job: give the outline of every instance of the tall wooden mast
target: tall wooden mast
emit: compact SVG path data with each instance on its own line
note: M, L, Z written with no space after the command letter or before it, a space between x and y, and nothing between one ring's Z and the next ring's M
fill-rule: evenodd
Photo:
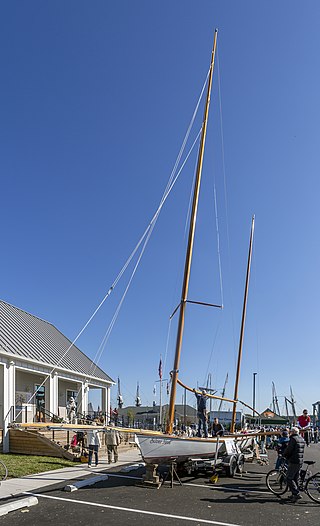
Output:
M185 310L188 293L193 248L199 196L205 143L211 92L213 74L218 32L216 28L214 35L214 40L211 58L210 71L208 82L207 95L202 128L202 132L197 166L196 179L194 189L192 209L189 230L188 243L185 264L179 316L178 330L177 334L174 367L172 373L172 381L166 433L172 433L177 383L182 343L185 315Z
M245 289L243 305L242 318L239 344L238 357L236 377L235 385L233 411L230 431L232 434L235 430L236 412L236 408L238 397L238 392L240 375L240 371L242 356L243 341L244 337L244 333L246 314L247 303L249 284L251 264L253 242L254 226L255 217L253 215L252 219L250 240L248 258L247 268Z

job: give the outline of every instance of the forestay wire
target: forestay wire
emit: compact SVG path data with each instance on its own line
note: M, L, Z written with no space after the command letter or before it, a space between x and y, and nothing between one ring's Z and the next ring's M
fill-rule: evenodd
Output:
M217 46L217 61L218 83L218 96L219 102L220 124L221 144L222 166L223 175L224 191L225 210L226 218L226 232L227 236L228 256L229 276L231 276L231 253L230 244L229 221L227 191L226 175L225 154L224 142L223 121L222 102L221 91L220 68L219 50ZM234 313L233 302L233 292L231 286L231 293L230 298L231 306L232 328L233 341L234 351L234 359L236 364L236 350L235 327ZM230 280L230 284L232 284L231 279Z
M139 265L147 245L151 236L162 207L177 180L187 161L191 153L201 134L201 130L200 130L185 159L180 169L168 190L166 196L165 195L162 203L154 217L154 220L151 225L137 261L135 265L125 290L123 294L113 317L110 323L104 336L94 359L91 364L90 373L92 376L87 377L86 380L90 379L93 375L97 367L104 350L107 342L109 338L114 325L119 314L120 310Z
M220 74L219 59L218 51L217 49L218 81L218 91L220 122L221 148L222 164L223 178L224 192L225 206L227 218L227 225L228 247L230 247L229 239L228 222L228 213L227 200L226 181L225 158L223 128L222 113L221 90ZM213 192L214 208L215 218L215 222L217 241L217 249L218 261L219 277L221 300L221 304L223 308L224 302L223 283L221 259L220 242L219 221L218 217L217 194L216 189L215 178L214 177ZM221 315L215 333L205 375L204 383L209 371L209 369L215 345L221 322Z
M219 225L218 216L218 212L216 194L216 187L214 183L213 193L214 199L215 219L217 239L218 264L219 272L220 291L221 297L221 304L223 308L224 300L223 288L222 267L221 263L220 240ZM221 323L221 319L222 311L220 311L219 323L218 324L215 333L211 350L203 383L205 383L209 370L215 345L220 327Z
M179 171L176 173L183 154L194 123L209 76L210 71L209 69L199 97L184 139L164 192L159 205L156 211L144 232L114 281L101 301L85 324L49 373L45 377L41 384L37 388L29 399L29 403L33 400L37 393L43 386L47 380L59 366L99 311L113 291L143 242L144 242L137 262L134 268L125 291L122 297L114 315L97 352L96 357L101 356L119 313L127 292L140 262L157 220L164 204L174 186L186 163L192 151L200 136L201 130L198 133ZM93 372L97 366L94 360L92 360L91 367L94 366ZM16 420L22 412L22 408L16 416ZM88 381L92 376L86 378Z

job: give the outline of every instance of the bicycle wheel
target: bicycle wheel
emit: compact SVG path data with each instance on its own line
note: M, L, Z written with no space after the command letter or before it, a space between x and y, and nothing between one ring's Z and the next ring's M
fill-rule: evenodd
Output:
M287 490L288 489L288 485L284 474L281 470L272 470L267 474L266 479L266 484L269 490L274 494L278 496L280 496L284 494Z
M307 480L306 487L305 491L310 498L310 499L319 504L320 504L320 472L314 475Z
M2 481L6 480L8 473L8 471L6 466L0 459L0 481Z

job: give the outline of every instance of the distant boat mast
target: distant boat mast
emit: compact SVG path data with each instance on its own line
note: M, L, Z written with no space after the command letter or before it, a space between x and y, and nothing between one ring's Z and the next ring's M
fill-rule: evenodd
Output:
M236 410L238 395L240 375L241 362L242 358L242 352L244 336L244 332L246 316L247 302L249 286L251 264L252 254L253 241L254 229L254 224L255 218L253 215L252 219L250 240L247 267L246 279L243 306L240 336L237 367L235 386L234 395L234 400L232 418L230 432L235 433Z
M123 398L121 392L120 379L118 376L118 393L117 395L118 407L120 410L123 406Z
M140 391L139 386L139 382L137 382L137 389L136 394L135 405L136 407L140 407L141 405Z

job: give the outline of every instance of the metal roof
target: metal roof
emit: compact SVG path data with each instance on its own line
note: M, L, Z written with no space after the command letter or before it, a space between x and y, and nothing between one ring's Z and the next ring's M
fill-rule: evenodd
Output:
M94 378L114 382L103 370L98 367L76 346L72 345L69 351L65 354L72 342L50 323L41 319L5 302L0 299L0 352L6 352L18 357L31 359L41 363L49 364L58 368L70 370L70 371L87 375L88 379Z

